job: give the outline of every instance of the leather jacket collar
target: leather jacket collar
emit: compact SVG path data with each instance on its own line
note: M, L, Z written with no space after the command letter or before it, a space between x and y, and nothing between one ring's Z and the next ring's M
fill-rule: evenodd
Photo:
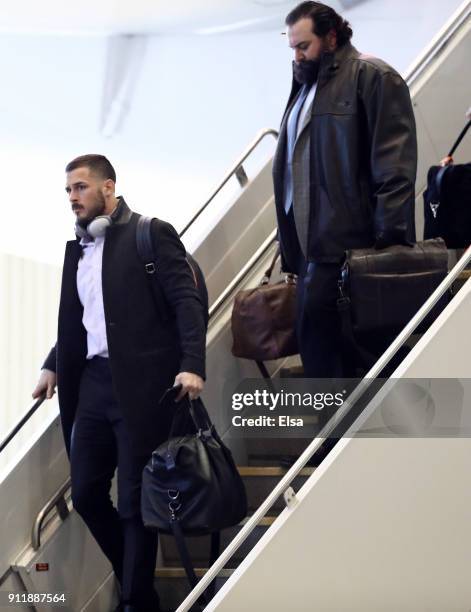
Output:
M334 76L344 62L353 57L358 57L360 54L350 42L348 42L334 51L324 53L321 62L320 74L319 75L320 80L324 79L328 79Z
M349 41L334 51L324 53L321 62L318 81L318 86L321 87L338 72L342 64L349 59L353 57L358 57L361 55ZM303 86L294 79L294 73L293 71L292 87L287 106L288 107L301 88Z
M131 209L128 206L122 196L117 196L118 202L117 209L113 220L114 224L121 225L128 223L131 217L132 213Z

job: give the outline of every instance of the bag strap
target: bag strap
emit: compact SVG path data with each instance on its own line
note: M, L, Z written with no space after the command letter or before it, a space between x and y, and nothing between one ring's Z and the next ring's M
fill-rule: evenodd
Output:
M164 321L169 319L169 310L163 292L161 285L158 279L158 266L153 243L151 229L153 218L144 216L140 216L136 228L136 244L139 257L143 261L146 274L149 281L159 315Z
M454 153L460 144L467 132L471 126L471 118L461 132L453 146L448 154L448 157L452 157Z
M269 267L264 273L263 278L261 282L261 284L267 284L269 281L273 272L276 262L279 257L281 252L280 247L279 245L278 245L271 262Z
M210 546L210 553L209 568L213 565L219 556L220 552L221 533L222 532L219 531L211 533ZM205 594L208 599L212 599L215 595L216 583L216 578L211 583L206 589Z
M155 261L156 259L152 240L151 231L152 218L144 216L140 216L138 220L136 232L136 240L138 253L140 257L146 264L146 271L151 274L156 270L150 271L153 265L155 269ZM149 266L149 271L147 270L147 266Z
M192 564L188 549L184 537L181 527L178 520L172 518L170 521L170 526L177 545L178 552L188 580L191 589L194 589L198 582L198 580ZM205 591L198 600L198 602L203 608L207 606L209 602Z
M182 529L174 511L171 508L170 527L176 542L179 555L191 588L192 590L196 585L198 580L192 564L191 560ZM210 548L210 555L209 566L212 566L219 556L220 550L220 531L211 533ZM211 584L199 598L198 603L204 607L208 604L210 599L214 596L215 592L216 581L214 579Z

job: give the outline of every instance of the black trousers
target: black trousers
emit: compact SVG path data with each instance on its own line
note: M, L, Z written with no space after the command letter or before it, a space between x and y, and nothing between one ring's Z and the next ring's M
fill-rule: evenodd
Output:
M297 234L292 206L288 214L288 222L284 239L289 243L292 260L290 264L296 271L298 276L297 293L297 308L296 327L299 350L304 370L304 375L309 378L340 378L350 375L347 371L342 334L341 318L337 310L338 283L341 266L341 262L335 263L327 263L307 262L300 246Z
M72 499L74 507L81 516L104 553L110 561L121 587L121 596L123 603L133 605L141 612L154 612L159 609L158 598L153 586L157 549L157 536L143 527L140 509L140 499L142 471L149 457L137 457L132 453L128 431L113 391L109 363L107 359L96 357L87 362L82 378L77 411L72 433L70 461L71 461ZM117 467L118 500L117 509L113 506L110 496L111 483Z
M345 364L344 346L342 338L340 316L337 310L338 284L341 264L331 263L307 263L302 261L297 286L297 330L298 344L304 369L304 376L312 378L340 378L347 375Z

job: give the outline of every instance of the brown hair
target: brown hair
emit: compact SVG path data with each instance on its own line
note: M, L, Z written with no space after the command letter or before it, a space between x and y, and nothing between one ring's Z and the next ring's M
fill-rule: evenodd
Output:
M347 43L352 37L353 31L348 21L345 20L332 8L319 2L309 1L305 1L296 6L287 16L285 20L286 25L291 26L301 19L307 17L311 18L313 25L313 33L322 38L328 34L331 30L335 30L337 37L337 45L340 47Z
M105 156L97 154L88 154L77 157L67 164L65 171L70 172L78 168L85 167L89 168L92 172L105 180L110 179L116 182L116 174L114 168Z

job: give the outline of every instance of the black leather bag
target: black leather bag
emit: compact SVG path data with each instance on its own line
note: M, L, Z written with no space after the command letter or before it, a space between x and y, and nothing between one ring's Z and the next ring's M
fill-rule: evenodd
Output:
M456 249L467 248L471 243L471 163L452 165L442 166L433 166L429 169L427 179L427 188L424 194L424 238L428 239L438 237L442 237L449 249ZM470 120L447 156L451 157L471 125Z
M245 488L229 449L225 446L217 433L201 400L190 401L187 396L172 408L175 412L168 440L157 448L143 471L141 495L141 511L144 524L147 528L174 535L181 560L191 587L196 586L197 580L184 538L185 535L211 535L210 566L219 554L219 530L238 524L247 515L247 501ZM192 432L175 435L176 431L188 431L188 427L181 427L190 420ZM167 400L179 390L178 386L167 391ZM206 597L202 596L201 603L206 603Z
M237 524L247 515L247 503L245 489L231 454L218 435L201 400L190 401L187 396L180 403L173 420L169 439L155 450L143 473L141 505L143 520L146 527L164 532L174 533L173 524L177 522L184 535L206 535ZM196 432L176 437L172 434L178 426L178 421L189 414Z
M398 245L381 250L367 249L347 250L346 259L341 272L339 308L343 314L347 313L354 334L366 332L397 333L402 330L446 276L448 265L448 256L446 246L442 239L439 238L417 243L413 247Z

